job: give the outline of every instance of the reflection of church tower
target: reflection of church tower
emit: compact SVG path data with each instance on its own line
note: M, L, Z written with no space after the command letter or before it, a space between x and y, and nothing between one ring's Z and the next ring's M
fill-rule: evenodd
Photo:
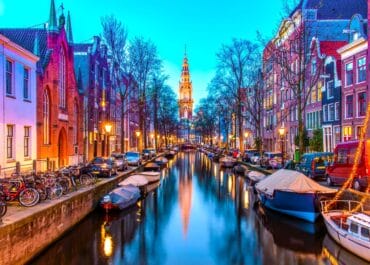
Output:
M185 237L187 235L190 218L192 201L192 176L190 170L190 164L189 157L186 159L184 159L183 171L179 176L179 203L183 228L183 233Z
M181 137L189 140L189 131L187 127L189 126L192 119L193 106L192 89L192 83L190 79L189 65L187 55L185 51L182 67L181 80L179 84L179 114L180 120L183 125L183 129L181 133Z

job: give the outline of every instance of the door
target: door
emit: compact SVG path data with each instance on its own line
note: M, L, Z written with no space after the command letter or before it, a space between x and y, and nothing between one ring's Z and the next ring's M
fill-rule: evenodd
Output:
M58 139L58 162L59 168L64 166L67 165L67 139L66 132L64 128L63 127L60 131Z

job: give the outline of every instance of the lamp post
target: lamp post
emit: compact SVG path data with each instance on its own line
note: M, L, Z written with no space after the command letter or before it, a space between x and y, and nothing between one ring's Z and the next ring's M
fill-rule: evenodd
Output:
M139 138L141 134L141 133L138 129L135 133L137 138L136 145L137 151L139 151Z
M285 164L284 158L285 154L284 153L285 137L285 129L284 127L280 127L282 128L278 129L281 140L281 144L282 160L282 167L284 167L284 162Z
M247 140L249 136L249 132L247 130L244 134L245 142L245 149L247 149Z
M107 151L107 156L109 156L110 139L110 133L112 129L112 124L110 122L106 122L108 123L105 123L104 127L105 129L107 140L106 146L107 148L106 147Z

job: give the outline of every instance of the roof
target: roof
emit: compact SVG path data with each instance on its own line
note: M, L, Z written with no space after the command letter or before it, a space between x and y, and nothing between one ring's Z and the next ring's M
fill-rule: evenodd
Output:
M348 218L348 219L353 222L361 225L370 229L370 216L367 215L363 213L357 213L352 215Z
M41 58L37 64L38 68L40 67L44 68L48 63L50 58L51 52L47 47L47 30L44 28L0 28L0 34L4 35L13 42L19 45L27 50L32 53L35 53L34 49L35 47L35 40L38 39L38 50L39 54L35 54Z
M342 19L350 19L353 15L357 13L362 15L363 18L367 17L367 0L301 0L297 6L293 10L290 15L290 18L297 10L306 9L317 9L317 20Z
M337 190L322 186L316 182L307 177L300 172L286 169L282 169L275 172L258 183L256 185L256 189L261 192L265 193L272 196L275 190L299 193L314 193L318 192L323 193L335 193Z

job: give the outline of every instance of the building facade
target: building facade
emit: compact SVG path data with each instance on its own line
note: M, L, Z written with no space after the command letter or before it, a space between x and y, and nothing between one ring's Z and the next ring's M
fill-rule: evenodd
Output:
M360 14L355 14L348 26L349 43L338 50L341 57L342 65L341 63L342 86L341 92L342 96L342 142L359 139L364 125L365 115L366 117L368 91L367 78L367 54L368 46L366 28L366 22Z
M36 64L39 58L22 47L0 34L0 63L0 139L4 139L0 143L0 161L1 173L8 172L14 172L16 162L19 162L20 170L27 170L32 169L33 162L36 158L36 154L37 150L36 145L37 141L36 124Z
M66 21L64 14L62 5L59 9L60 13L57 23L57 18L54 0L51 0L49 19L44 28L0 29L0 33L6 36L13 41L29 51L40 57L37 68L37 159L45 161L50 161L48 168L57 168L69 164L75 164L82 161L83 148L82 147L82 114L79 102L79 95L77 89L77 84L74 71L74 64L71 22L69 14Z

